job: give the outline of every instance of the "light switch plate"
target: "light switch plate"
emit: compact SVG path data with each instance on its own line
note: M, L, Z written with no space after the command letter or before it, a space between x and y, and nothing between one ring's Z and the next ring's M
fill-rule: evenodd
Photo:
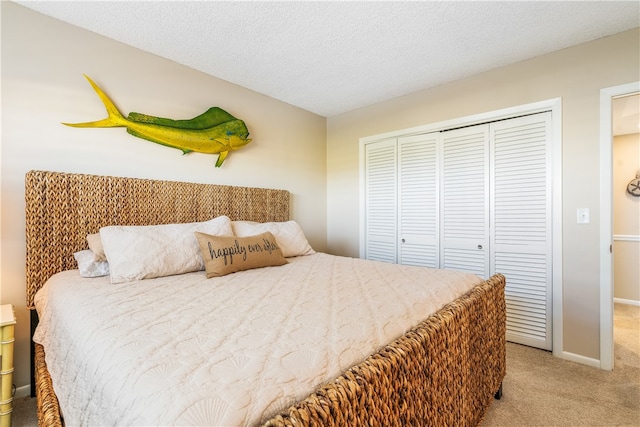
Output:
M577 223L580 224L586 224L590 223L590 209L588 208L578 208L577 211Z

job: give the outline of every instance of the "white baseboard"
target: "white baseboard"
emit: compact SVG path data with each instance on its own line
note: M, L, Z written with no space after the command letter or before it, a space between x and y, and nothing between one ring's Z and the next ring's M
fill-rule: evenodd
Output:
M31 390L31 386L29 385L23 385L25 386L16 387L15 395L14 396L15 398L19 398L23 397L30 396Z
M614 303L627 304L627 305L640 306L640 301L638 300L623 299L619 298L614 298Z
M568 352L563 352L557 356L563 359L597 368L601 368L601 363L599 359L595 359L572 353Z

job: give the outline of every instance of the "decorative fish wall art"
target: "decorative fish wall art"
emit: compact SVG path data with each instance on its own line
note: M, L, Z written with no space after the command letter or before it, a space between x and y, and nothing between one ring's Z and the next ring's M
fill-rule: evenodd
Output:
M158 117L132 112L125 118L110 99L88 76L84 75L102 101L108 113L108 117L102 120L80 123L62 123L68 126L89 128L126 127L128 134L156 143L181 150L185 154L196 152L211 154L219 154L215 166L220 168L230 151L236 150L248 144L252 140L247 138L249 133L245 123L218 107L213 107L197 117L186 120L176 120Z

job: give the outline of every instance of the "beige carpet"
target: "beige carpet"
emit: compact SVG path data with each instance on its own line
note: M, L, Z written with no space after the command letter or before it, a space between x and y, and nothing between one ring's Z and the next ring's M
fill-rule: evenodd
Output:
M503 399L493 402L485 418L483 427L502 426L640 426L640 307L619 304L615 304L614 356L614 371L605 371L553 357L551 353L511 343L507 343L507 375L503 383Z
M548 352L510 343L507 344L507 374L503 388L504 394L501 400L493 402L481 427L506 426L640 426L640 307L615 304L615 368L610 372L555 358ZM25 398L15 399L12 427L37 426L35 399Z

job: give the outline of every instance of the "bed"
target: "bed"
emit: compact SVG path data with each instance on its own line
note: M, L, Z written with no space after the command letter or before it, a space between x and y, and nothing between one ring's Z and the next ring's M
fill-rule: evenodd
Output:
M290 384L286 396L278 387L274 396L264 398L267 408L250 409L259 416L231 424L295 425L479 425L493 399L499 397L505 372L505 327L504 276L498 274L488 279L439 289L441 293L458 292L454 298L435 308L414 304L412 285L396 297L401 303L368 307L372 313L393 312L397 306L407 306L414 324L401 326L394 321L380 320L383 326L371 326L371 332L353 334L376 337L366 354L341 350L347 357L319 367L322 375L312 372L313 381L296 384L298 375L291 367L305 371L304 363L279 363L286 368L287 381L262 377L260 384L276 385L280 382ZM25 178L27 256L27 305L32 311L32 335L38 320L34 302L39 290L49 281L39 298L73 275L78 267L73 254L87 249L87 236L108 225L139 226L201 222L224 216L235 222L278 223L289 221L290 196L288 191L40 171L30 171ZM362 274L359 269L370 263L375 265L374 276L404 275L415 278L423 274L449 277L447 272L395 265L314 253L309 255L289 257L285 266L252 269L216 278L221 287L227 280L239 289L252 274L259 283L279 271L290 272L286 283L305 282L305 287L292 296L285 292L266 292L254 302L276 304L253 312L267 312L269 320L293 316L299 320L322 304L311 304L319 298L306 294L310 284L322 280L348 282ZM40 425L57 426L64 423L54 381L47 366L47 339L41 337L33 346L33 373ZM238 298L238 290L224 292L222 287L210 292L212 280L203 279L203 270L184 274L204 280L193 288L201 295L179 315L191 311L199 313L202 306L216 304L216 298ZM205 424L219 418L185 418L181 409L163 418L119 418L124 424ZM251 368L238 373L225 367L225 385L212 383L209 388L233 394L232 377L250 384ZM342 311L353 312L353 306L345 306L341 293L344 285L323 291ZM304 340L323 341L310 335L311 327L293 345L303 346L300 355L315 349ZM153 354L139 360L140 368L121 378L124 383L135 377L138 385L143 383L138 377L144 363L153 363ZM165 289L172 276L139 281L144 285ZM281 362L292 354L279 344L271 349ZM65 300L72 307L82 291L68 288ZM201 335L188 336L190 328L182 327L180 337L202 344ZM154 389L150 396L160 402L177 398L175 393L161 396ZM105 365L102 361L81 368L90 371ZM367 301L374 301L365 286L359 286ZM129 306L122 303L123 317L130 319ZM121 363L119 350L108 359ZM201 355L179 353L186 360ZM73 363L67 375L78 375ZM329 314L326 324L334 325L333 314ZM172 405L162 404L163 411L171 412ZM229 359L247 359L249 355L241 354ZM77 289L98 287L81 283ZM218 353L210 352L206 360L218 357ZM204 417L211 407L199 408ZM221 342L215 341L221 352L226 351ZM174 372L162 372L163 381ZM194 389L192 384L182 395L186 396ZM230 341L243 341L242 334ZM106 293L116 288L105 285ZM111 294L99 298L107 302ZM252 321L264 324L262 317ZM208 384L197 384L204 391ZM164 308L168 317L172 308ZM353 348L366 348L359 343ZM98 324L112 321L100 319Z

